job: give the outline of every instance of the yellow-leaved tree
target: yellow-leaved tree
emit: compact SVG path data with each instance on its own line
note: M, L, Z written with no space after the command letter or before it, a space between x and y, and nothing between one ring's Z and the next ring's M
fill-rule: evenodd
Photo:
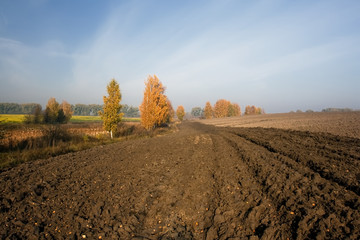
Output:
M45 123L49 123L53 124L58 122L58 118L60 109L61 109L59 104L56 100L56 99L52 97L52 98L49 99L44 112L44 121Z
M121 99L121 95L119 85L114 78L113 78L107 86L108 97L104 96L103 97L103 101L104 103L103 107L103 111L99 111L99 115L100 115L103 122L103 126L106 131L110 132L111 138L113 138L113 133L116 132L118 123L122 120L123 113L120 113L122 106L120 103Z
M144 95L142 103L139 108L141 115L141 123L145 129L149 130L162 125L167 122L171 119L171 115L168 100L165 94L165 88L156 75L152 76L149 75L146 82L145 81L145 86Z
M228 117L239 116L241 115L241 111L240 106L236 103L231 103L228 108Z
M205 103L207 104L206 105L204 109L204 115L206 119L210 119L213 118L213 109L209 101Z
M183 106L181 105L179 106L178 107L176 111L176 114L179 120L182 121L183 121L183 119L185 115L185 111Z

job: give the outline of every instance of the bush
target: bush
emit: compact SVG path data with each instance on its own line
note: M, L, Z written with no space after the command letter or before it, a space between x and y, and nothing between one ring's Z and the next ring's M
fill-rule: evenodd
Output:
M65 128L64 128L59 125L49 125L42 129L43 135L43 137L42 138L45 143L48 143L44 146L54 146L59 142L67 142L71 140L72 138Z

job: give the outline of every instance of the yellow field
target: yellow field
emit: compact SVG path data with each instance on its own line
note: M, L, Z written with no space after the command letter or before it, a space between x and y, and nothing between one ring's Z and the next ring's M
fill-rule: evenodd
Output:
M9 123L19 123L23 122L25 115L19 114L0 114L0 124Z
M72 119L71 117L70 122L77 122L75 123L82 122L99 122L101 121L101 117L99 116L72 116Z
M21 114L0 114L0 124L11 123L22 123L24 119L25 115ZM73 116L70 120L70 122L76 123L87 122L99 122L101 121L101 117L99 116ZM123 118L123 121L126 122L139 122L140 120L140 118Z

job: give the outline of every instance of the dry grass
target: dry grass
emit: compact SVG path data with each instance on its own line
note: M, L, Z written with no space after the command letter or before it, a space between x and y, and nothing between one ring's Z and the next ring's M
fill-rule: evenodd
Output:
M17 123L23 123L26 115L22 114L0 114L0 124ZM99 116L72 116L72 117L70 120L71 123L88 123L101 122L101 117ZM122 121L125 122L140 122L140 118L123 118Z
M15 166L21 163L31 161L38 159L43 159L59 155L84 150L99 145L114 143L130 139L158 136L169 132L172 128L162 128L151 131L146 131L139 123L133 122L128 123L123 123L119 124L118 130L115 134L115 138L111 140L108 133L102 130L101 123L70 124L62 125L44 125L4 124L0 126L0 171Z

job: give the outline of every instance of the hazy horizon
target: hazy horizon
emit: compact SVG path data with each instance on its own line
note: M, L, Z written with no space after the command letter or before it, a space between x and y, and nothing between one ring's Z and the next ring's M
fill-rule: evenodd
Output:
M193 107L204 107L207 100L214 104L219 99L226 99L239 104L244 112L245 105L254 105L264 108L267 113L285 112L310 109L317 111L330 107L360 109L360 28L360 1L249 1L120 1L62 1L40 0L19 1L3 0L0 4L0 102L28 103L32 102L44 105L50 97L55 97L58 102L65 100L72 104L102 104L102 96L106 94L106 86L113 77L119 83L122 95L122 103L138 107L142 100L145 81L149 75L156 74L167 89L166 93L175 108L182 104L189 113Z

